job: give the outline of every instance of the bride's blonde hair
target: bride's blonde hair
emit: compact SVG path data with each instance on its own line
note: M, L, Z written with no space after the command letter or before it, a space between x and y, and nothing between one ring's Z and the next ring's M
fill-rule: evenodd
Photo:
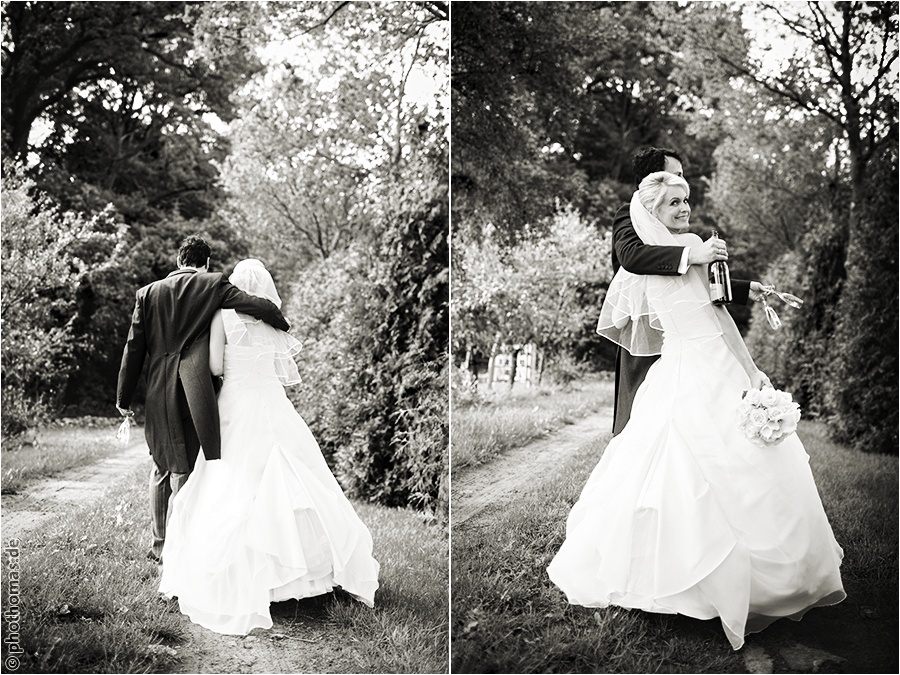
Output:
M655 215L656 210L665 198L666 188L672 186L682 186L690 196L690 187L685 179L672 173L664 171L659 171L647 175L641 182L638 188L638 198L640 202L647 210L651 214Z

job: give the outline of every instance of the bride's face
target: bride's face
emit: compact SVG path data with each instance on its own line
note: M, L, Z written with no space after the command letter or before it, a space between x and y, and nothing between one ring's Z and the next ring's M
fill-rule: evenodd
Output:
M654 214L666 227L672 230L686 230L689 225L689 220L691 209L688 199L687 191L681 186L666 186L666 196Z

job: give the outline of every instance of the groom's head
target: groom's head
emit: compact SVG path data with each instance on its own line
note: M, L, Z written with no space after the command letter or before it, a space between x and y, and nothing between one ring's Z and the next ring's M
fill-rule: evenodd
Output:
M202 268L208 268L211 252L209 245L200 236L192 235L186 238L182 243L177 256L177 264L179 268L187 267Z
M653 173L664 171L683 177L683 171L682 160L676 151L666 148L647 147L638 151L633 158L633 168L635 187L637 188L645 177Z

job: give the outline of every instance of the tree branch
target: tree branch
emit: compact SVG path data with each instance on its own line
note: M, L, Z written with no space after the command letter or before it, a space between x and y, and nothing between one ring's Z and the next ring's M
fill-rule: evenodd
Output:
M324 26L343 8L350 4L349 0L347 1L339 2L327 17L323 21L301 32L300 35L304 35Z
M844 121L838 115L824 107L811 102L799 92L792 90L783 79L774 84L755 74L749 68L739 65L724 55L714 52L723 63L739 74L744 75L771 93L794 102L807 111L821 114L838 125L842 129L846 128Z
M439 20L447 20L449 17L449 5L447 2L433 1L428 1L424 2L419 2L415 3L422 7Z

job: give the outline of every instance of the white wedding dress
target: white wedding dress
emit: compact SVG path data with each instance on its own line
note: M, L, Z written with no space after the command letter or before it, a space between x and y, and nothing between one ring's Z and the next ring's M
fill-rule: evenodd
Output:
M202 452L188 481L176 496L167 529L159 592L177 597L181 609L192 621L221 634L245 634L257 627L271 628L270 602L325 594L338 586L371 608L378 585L379 564L372 556L372 538L331 473L310 430L286 396L279 375L278 360L287 358L270 348L275 329L231 310L222 310L226 334L224 383L218 398L222 443L221 460L205 461Z
M719 617L733 648L741 648L746 633L758 631L780 617L799 619L808 608L838 603L845 597L839 571L843 553L833 535L818 494L803 445L795 433L774 447L759 447L743 438L735 412L750 381L726 344L700 270L694 265L684 277L664 277L671 310L658 313L664 336L660 359L653 364L636 395L630 420L624 430L609 443L567 519L565 541L547 571L572 604L593 607L618 606L705 619ZM695 234L674 235L680 245L696 246L702 242Z

